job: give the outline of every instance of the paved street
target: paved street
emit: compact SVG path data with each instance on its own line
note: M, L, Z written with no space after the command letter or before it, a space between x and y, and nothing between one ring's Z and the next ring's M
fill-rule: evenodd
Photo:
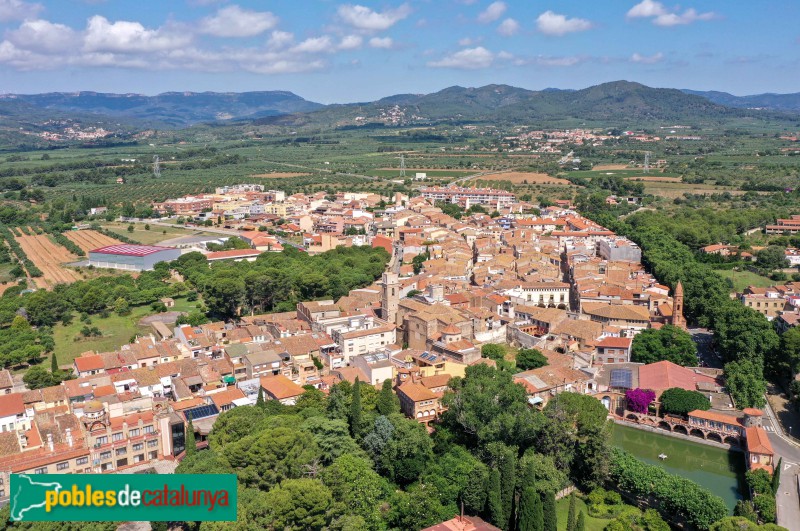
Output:
M707 329L701 328L691 328L688 330L697 345L698 352L698 356L703 366L717 368L723 368L723 362L713 348L713 333Z
M776 495L778 514L778 524L792 531L800 530L800 495L797 482L800 471L800 445L790 440L783 435L781 428L774 416L772 409L766 406L763 424L777 457L783 457L780 486Z

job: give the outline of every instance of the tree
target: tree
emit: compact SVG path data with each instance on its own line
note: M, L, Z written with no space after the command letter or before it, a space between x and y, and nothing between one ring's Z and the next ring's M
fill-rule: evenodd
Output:
M776 523L776 498L770 493L766 494L758 494L753 500L754 506L759 515L760 520L765 523Z
M567 525L567 531L575 531L576 521L576 506L577 502L574 490L570 495L568 512Z
M647 329L638 334L634 338L632 345L631 359L635 362L648 364L666 360L682 366L696 366L698 361L696 344L689 333L677 327L670 325L665 325L659 329Z
M736 504L733 515L743 517L754 523L758 523L758 516L753 505L752 501L746 500L739 500Z
M773 352L777 350L780 340L772 325L765 316L750 308L746 307L738 302L730 301L717 311L714 318L715 342L721 355L726 362L745 360L758 361L762 366L763 372L763 362L769 359Z
M519 510L520 514L518 528L519 531L543 531L543 510L540 495L533 487L524 488L519 504Z
M488 358L496 361L504 359L506 352L506 350L504 346L500 344L486 344L481 347L481 353L482 357Z
M749 488L756 494L771 494L773 491L771 478L769 472L763 469L749 470L745 475L746 482Z
M772 493L776 496L779 489L780 483L780 478L782 466L782 457L780 457L778 462L774 470L772 477Z
M516 357L516 367L522 370L530 370L539 368L548 365L548 360L538 349L528 349L524 348L520 349Z
M361 397L360 381L358 377L356 377L353 387L352 394L352 399L350 407L349 420L350 433L355 438L360 437L363 429Z
M576 524L574 530L577 531L585 531L585 515L584 511L580 511L577 518Z
M291 531L320 530L325 527L329 519L328 513L333 501L330 490L319 480L303 478L286 480L266 493L265 499L271 528Z
M116 299L114 306L114 310L119 316L123 316L131 314L130 306L127 300L121 297Z
M697 391L680 388L671 388L664 391L660 398L661 406L663 412L672 414L686 416L690 411L699 410L705 411L711 408L710 402L706 396Z
M774 372L780 377L792 379L794 375L800 372L800 327L793 327L782 334L780 351L784 354L774 368Z
M555 498L555 493L551 491L544 494L542 498L543 518L543 531L557 531L557 514Z
M391 510L388 520L391 529L414 530L426 528L447 519L452 518L452 514L440 502L436 492L428 484L420 483L412 486L406 491L396 491L390 502Z
M343 455L364 455L356 442L350 435L347 423L341 419L331 419L321 416L314 416L307 419L301 426L301 428L312 433L319 448L323 463L328 464Z
M263 389L260 385L256 402L255 406L260 409L264 409L265 407L265 402Z
M133 224L129 224L127 228L127 232L132 233L134 232L134 226Z
M28 388L32 390L36 389L40 389L58 384L61 380L56 377L55 379L53 373L49 372L42 366L34 366L28 369L23 377L23 381Z
M196 442L193 424L191 415L190 414L186 428L185 447L185 455L188 457L193 455L197 452L196 446Z
M399 401L392 389L392 379L388 379L384 381L376 403L376 411L381 415L387 415L399 412Z
M57 357L55 352L54 351L51 355L51 375L55 375L60 371Z
M762 270L768 272L788 267L789 263L783 247L775 245L769 245L769 246L761 250L756 253L756 266Z
M764 406L765 402L764 396L767 389L759 366L755 361L744 359L740 361L733 361L724 365L724 373L726 386L738 408L743 408L750 407L759 408Z
M516 482L516 477L517 447L509 447L500 442L492 442L487 447L487 453L490 455L494 465L500 471L500 484L501 506L502 514L501 519L502 525L498 524L501 528L508 529L511 520Z
M399 415L393 415L390 420L394 427L392 437L385 444L378 463L379 469L385 472L390 479L401 485L407 485L417 480L423 472L427 471L433 459L433 443L424 426L414 420L407 419Z
M627 409L634 412L645 414L649 412L649 406L655 399L655 392L649 389L641 389L637 388L625 392L625 397L627 405Z
M368 523L370 528L377 528L381 522L380 507L381 503L388 497L391 490L387 481L375 472L370 461L350 454L345 454L338 458L327 468L323 471L321 479L330 490L335 501L334 506L334 512L341 514L355 514L361 516Z
M504 516L501 488L501 479L499 470L496 468L492 468L489 473L489 480L487 488L487 511L491 520L496 526L504 529L508 521L504 521Z

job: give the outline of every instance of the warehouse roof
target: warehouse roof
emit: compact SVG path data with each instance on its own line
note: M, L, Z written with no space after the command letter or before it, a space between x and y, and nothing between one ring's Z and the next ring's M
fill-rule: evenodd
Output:
M99 253L116 255L137 256L145 256L167 250L174 250L174 248L168 247L144 245L122 244L117 244L103 247L98 249L90 250L90 253Z

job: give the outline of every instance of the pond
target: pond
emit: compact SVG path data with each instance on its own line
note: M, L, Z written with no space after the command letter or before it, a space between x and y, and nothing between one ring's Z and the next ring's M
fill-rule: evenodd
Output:
M740 452L730 451L720 448L626 426L614 424L611 444L626 451L646 463L660 466L670 473L682 476L695 482L722 498L731 511L741 497L740 488L744 483L744 474L746 470L744 455ZM668 455L664 461L658 458L659 454Z

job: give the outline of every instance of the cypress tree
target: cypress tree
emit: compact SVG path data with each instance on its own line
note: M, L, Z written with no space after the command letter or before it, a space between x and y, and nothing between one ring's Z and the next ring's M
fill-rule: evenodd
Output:
M538 493L531 487L527 487L523 491L519 504L519 515L518 531L542 531L543 525L543 519L541 499Z
M189 416L187 425L186 429L185 446L185 452L186 458L196 453L196 442L192 420L192 416Z
M503 521L503 507L501 493L501 486L500 473L496 468L492 468L489 475L489 480L487 490L487 508L490 519L495 525L504 529L507 523Z
M349 421L351 435L355 438L360 434L362 423L362 412L360 390L360 380L356 377L352 393L352 398L350 410Z
M59 367L57 357L55 353L55 352L52 353L51 362L51 372L54 376L59 370Z
M778 462L774 470L772 478L772 490L774 495L776 495L779 489L780 481L780 476L782 464L782 456Z
M386 416L397 411L398 409L396 405L395 396L392 389L392 381L388 379L384 381L376 402L376 409L379 414Z
M498 526L505 529L510 528L508 524L511 520L513 509L514 496L516 481L516 448L505 447L501 455L501 460L499 464L501 479L501 496L503 509L504 525Z
M557 531L557 518L555 498L555 494L552 492L548 492L543 495L542 503L543 509L543 531Z
M255 406L262 409L266 408L265 407L265 401L263 392L263 388L259 386L259 389L257 398Z
M575 529L575 531L585 531L585 515L583 511L580 511L577 518Z
M574 492L570 494L568 515L567 526L567 531L575 531L576 521L576 497Z

